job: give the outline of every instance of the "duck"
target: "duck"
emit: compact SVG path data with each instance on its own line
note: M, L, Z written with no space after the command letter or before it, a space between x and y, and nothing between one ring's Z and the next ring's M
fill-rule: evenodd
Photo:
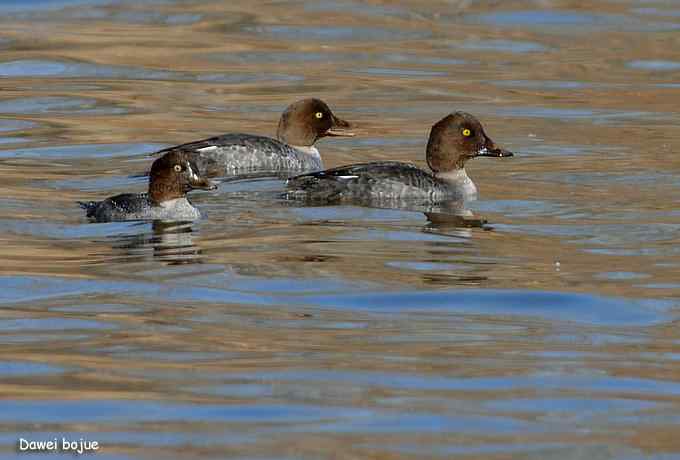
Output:
M355 135L350 129L350 123L336 116L325 102L316 98L308 98L295 102L286 108L279 120L276 139L258 135L238 133L225 134L160 150L156 154L165 154L171 152L181 152L189 157L208 178L221 177L232 178L236 176L280 176L287 177L304 172L323 170L323 163L319 151L314 144L323 137L351 137Z
M431 203L475 200L478 195L478 189L465 170L467 160L478 157L512 157L513 153L497 145L486 133L480 121L469 113L459 111L448 114L432 126L426 150L426 161L431 171L424 170L412 164L394 161L381 161L348 165L295 176L287 180L285 198L292 199L302 199L315 202L363 202L369 205L400 201Z
M167 153L153 162L149 175L148 193L124 193L99 201L77 202L86 212L86 217L98 222L104 222L138 220L193 221L201 218L203 214L187 199L187 193L194 189L214 190L218 186L201 175L199 169L187 154L179 151L173 151Z

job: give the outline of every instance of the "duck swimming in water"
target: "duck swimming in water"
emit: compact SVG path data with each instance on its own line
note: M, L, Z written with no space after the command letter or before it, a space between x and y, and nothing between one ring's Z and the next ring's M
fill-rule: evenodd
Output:
M282 176L287 177L298 173L323 169L323 163L315 143L323 137L336 136L353 136L349 123L335 116L327 104L318 99L310 98L293 103L282 113L277 130L277 139L257 135L237 133L223 135L164 149L156 153L180 152L188 156L207 177L228 177L252 174Z
M317 202L357 202L369 205L381 205L395 200L426 203L477 199L477 188L465 171L465 163L470 159L481 156L492 157L512 157L512 153L496 145L485 132L479 120L472 115L464 112L454 112L434 124L431 130L426 152L426 159L431 172L423 170L411 164L392 161L386 161L356 164L296 176L287 180L287 197Z
M101 201L79 202L80 206L86 210L86 216L98 222L141 220L192 221L201 218L201 212L187 199L186 194L193 189L203 189L212 190L218 187L200 174L198 168L187 155L181 152L174 151L166 154L153 162L149 176L149 187L147 193L125 193L114 196Z

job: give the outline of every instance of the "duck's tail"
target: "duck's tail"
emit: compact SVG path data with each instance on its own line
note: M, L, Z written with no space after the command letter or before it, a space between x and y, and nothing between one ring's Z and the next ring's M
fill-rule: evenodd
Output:
M94 217L95 212L98 204L98 202L94 201L85 202L77 201L78 205L83 209L86 210L86 217Z

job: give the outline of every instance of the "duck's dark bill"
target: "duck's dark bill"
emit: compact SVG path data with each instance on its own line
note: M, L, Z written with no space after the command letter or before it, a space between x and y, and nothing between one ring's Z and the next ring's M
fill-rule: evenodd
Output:
M209 180L204 178L199 178L195 180L191 180L190 184L191 188L196 189L213 190L217 189L217 184L216 184Z
M352 125L348 122L337 117L334 114L332 117L333 125L326 131L325 135L329 136L346 137L352 137L356 135L350 129Z
M478 152L477 156L496 157L511 157L515 155L511 152L501 148L494 148L490 149L485 147Z

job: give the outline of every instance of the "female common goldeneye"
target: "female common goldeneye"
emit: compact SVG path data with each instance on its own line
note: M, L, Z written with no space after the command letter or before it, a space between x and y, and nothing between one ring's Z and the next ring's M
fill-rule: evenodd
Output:
M189 156L207 177L225 177L255 173L262 175L281 175L285 176L306 171L316 171L324 168L319 152L314 145L320 138L328 136L354 136L349 130L350 124L334 115L328 106L322 100L310 98L295 102L284 111L278 124L277 139L255 135L236 133L223 135L164 149L156 153L181 152Z
M133 220L149 220L192 221L201 217L199 210L193 206L186 197L187 192L193 189L203 189L212 190L218 188L205 178L201 176L197 167L184 153L174 151L166 154L153 162L149 176L149 186L148 193L125 193L114 196L101 201L79 202L80 206L86 210L86 215L98 222L103 222Z
M498 147L485 133L481 124L474 116L463 112L454 112L436 123L431 130L426 152L426 160L433 173L427 172L411 164L393 161L375 162L343 166L323 171L305 174L288 179L286 197L291 198L303 198L311 201L330 202L355 201L371 204L388 203L393 200L432 202L476 199L478 189L467 175L464 166L466 161L477 156L504 157L514 156L511 152Z

